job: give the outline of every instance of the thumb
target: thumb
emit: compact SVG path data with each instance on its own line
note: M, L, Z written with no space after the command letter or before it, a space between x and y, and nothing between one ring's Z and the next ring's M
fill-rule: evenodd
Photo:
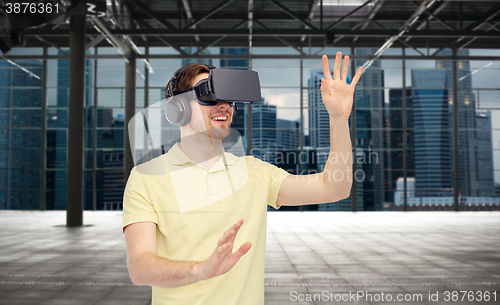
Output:
M241 246L240 247L234 254L238 259L249 251L252 246L253 245L249 242L247 242Z

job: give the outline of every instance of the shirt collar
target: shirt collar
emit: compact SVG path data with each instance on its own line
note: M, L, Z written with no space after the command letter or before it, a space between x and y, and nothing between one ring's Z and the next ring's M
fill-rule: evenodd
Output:
M180 148L178 144L177 142L167 153L170 160L173 165L182 165L191 162L192 164L196 164L196 162L190 159L185 154ZM237 162L237 157L230 153L226 153L225 152L224 148L222 146L222 153L225 153L225 160L226 158L227 165L235 165ZM217 162L217 163L221 162L223 165L223 162L222 155Z

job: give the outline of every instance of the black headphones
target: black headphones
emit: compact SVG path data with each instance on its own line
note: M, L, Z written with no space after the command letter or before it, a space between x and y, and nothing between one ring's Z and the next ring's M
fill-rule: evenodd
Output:
M167 120L171 123L177 126L184 126L189 123L191 117L191 113L190 100L186 99L187 98L181 94L185 92L180 92L177 86L178 82L184 71L188 67L193 64L188 64L178 69L173 75L167 84L165 91L165 95L167 99L167 103L165 107L165 115ZM234 108L232 119L233 122L235 118L237 110L236 103L230 103L228 104ZM216 67L211 65L205 65L209 70L216 69ZM199 103L205 105L205 103Z

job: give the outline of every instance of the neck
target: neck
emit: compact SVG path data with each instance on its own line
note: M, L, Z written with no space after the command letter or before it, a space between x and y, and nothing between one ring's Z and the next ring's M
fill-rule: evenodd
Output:
M185 137L181 137L181 141L179 144L179 148L185 153L187 157L194 161L198 163L203 163L209 160L213 160L217 161L221 154L222 150L222 140L217 138L209 137L207 134L200 133L192 135Z

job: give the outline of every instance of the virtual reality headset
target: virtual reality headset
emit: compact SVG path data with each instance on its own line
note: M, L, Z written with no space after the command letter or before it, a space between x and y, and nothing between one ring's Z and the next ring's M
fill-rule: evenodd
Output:
M185 91L179 91L177 87L178 81L181 77L183 72L190 65L186 65L175 72L166 87L165 91L167 98L167 103L165 109L165 115L168 121L173 124L179 126L184 126L190 121L191 115L191 108L188 101L194 100L202 105L209 106L217 105L218 102L226 102L232 107L234 107L233 116L233 121L237 112L236 102L252 103L261 101L261 97L260 84L257 72L245 70L225 69L217 69L213 66L205 65L210 70L208 79L204 79L200 81L192 87Z
M166 88L166 96L171 97L185 93L189 91L195 91L198 103L209 106L214 105L219 101L227 102L232 104L235 102L241 102L252 103L261 101L261 93L258 73L254 71L229 69L216 69L214 66L206 65L210 70L208 79L201 80L194 87L190 87L187 91L183 91L179 92L177 88L178 81L187 66L181 68L175 72Z
M252 103L261 101L261 93L258 73L254 71L229 69L210 69L209 78L202 80L188 90L194 90L199 103L203 105L215 105L218 101L227 102L241 102Z

